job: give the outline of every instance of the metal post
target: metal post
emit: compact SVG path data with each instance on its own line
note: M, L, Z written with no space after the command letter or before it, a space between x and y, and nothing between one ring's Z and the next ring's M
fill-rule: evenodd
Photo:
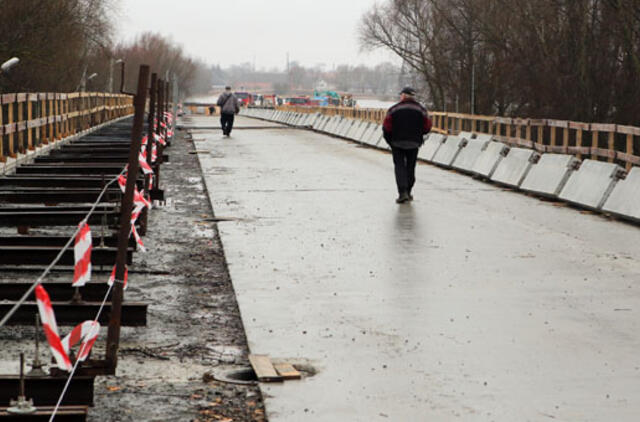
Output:
M157 111L158 119L158 130L161 136L163 136L166 143L166 132L161 128L160 123L164 116L165 108L165 96L166 84L164 80L160 79L158 81L158 107ZM158 165L162 163L162 159L164 148L161 144L160 146L159 144L157 154L158 152L158 157L157 164L155 168L154 189L159 189L160 173L160 169Z
M149 110L147 124L148 128L147 132L148 136L148 141L146 146L147 162L152 167L152 147L154 140L154 135L155 131L154 126L155 119L157 118L157 108L156 104L157 94L157 73L152 73L151 78L151 84L149 94ZM140 217L141 226L140 235L146 235L148 217L148 209L144 208ZM149 187L150 175L144 175L144 189L150 197Z
M172 113L173 117L172 124L172 130L174 134L176 130L177 114L178 92L178 82L177 77L174 73L172 81L173 82L172 93L172 98L173 102L172 107Z
M125 192L122 201L122 206L120 218L120 227L118 237L118 246L116 262L115 282L111 300L110 323L109 321L106 355L106 359L110 370L114 373L117 366L117 354L119 346L123 292L123 281L125 272L126 254L128 246L131 228L130 219L132 211L134 190L139 168L138 159L144 122L144 117L149 77L149 65L140 65L137 93L134 100L135 109L128 165L128 174Z
M120 89L120 93L124 93L125 74L125 63L123 60L121 63L121 70Z

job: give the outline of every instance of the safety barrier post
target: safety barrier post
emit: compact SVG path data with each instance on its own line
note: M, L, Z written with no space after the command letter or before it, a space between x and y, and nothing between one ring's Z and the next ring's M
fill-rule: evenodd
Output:
M110 322L109 320L106 354L106 361L111 374L115 374L119 344L123 295L123 283L125 272L126 255L128 246L131 228L130 220L133 206L133 195L139 168L139 163L138 159L144 122L144 117L149 77L149 65L140 65L137 93L134 99L135 111L131 139L131 144L129 153L127 182L121 205L120 225L118 237L118 246L116 262L115 280L111 301Z

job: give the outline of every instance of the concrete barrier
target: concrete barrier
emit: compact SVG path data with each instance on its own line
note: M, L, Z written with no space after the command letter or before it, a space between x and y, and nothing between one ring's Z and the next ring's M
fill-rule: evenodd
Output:
M488 141L485 141L476 139L464 138L466 144L460 151L454 162L453 162L451 167L460 171L469 173L472 172L474 164L487 146Z
M462 131L456 135L462 138L469 139L467 140L474 138L473 134L472 132Z
M325 129L325 131L331 134L336 134L337 132L337 128L340 124L343 119L341 116L334 116L331 121L327 126Z
M536 152L532 150L523 148L511 148L505 158L501 160L491 178L489 179L497 183L513 187L520 187L531 168L539 159L540 155Z
M508 152L509 147L502 143L493 141L488 143L486 147L482 152L475 162L472 169L472 173L478 176L489 178L492 176L499 163Z
M633 167L625 179L617 182L610 195L603 206L603 211L638 222L640 222L640 167Z
M359 120L354 120L352 125L350 127L346 132L344 136L344 137L349 139L353 139L354 135L353 135L360 126L362 122Z
M437 133L429 133L425 139L424 145L420 149L418 154L418 158L426 161L431 162L433 158L439 149L446 138L444 135Z
M374 142L373 140L373 145L379 148L382 148L386 143L383 136L381 125L380 124L376 132L374 132L373 136Z
M330 119L330 116L323 115L321 119L318 122L316 126L314 126L314 129L320 131L324 131L324 129L328 123Z
M444 142L438 149L433 157L432 162L435 164L442 166L446 168L450 168L452 164L455 160L465 144L467 142L458 136L448 136Z
M371 123L360 139L360 142L370 145L374 142L374 133L377 133L378 130L380 125L375 123Z
M352 139L356 141L360 141L361 138L364 133L368 128L369 126L369 122L367 121L362 121L355 131L353 133L353 137Z
M573 171L561 192L559 198L573 204L596 210L600 210L604 205L617 182L624 174L624 170L619 166L613 163L602 162L588 159L583 161L578 170Z
M489 134L477 133L476 132L474 139L476 139L482 141L490 142L494 140L494 135Z
M554 198L558 196L565 185L570 175L578 166L580 162L577 158L571 155L557 154L543 154L537 164L532 167L521 186L522 190L540 195Z
M356 122L352 119L346 118L344 123L339 129L338 135L342 137L347 137L347 133L348 134L355 123Z

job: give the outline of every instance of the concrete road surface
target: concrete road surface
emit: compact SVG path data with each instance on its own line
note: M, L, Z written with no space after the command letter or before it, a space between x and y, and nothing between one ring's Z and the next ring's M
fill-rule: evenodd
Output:
M219 131L195 131L200 162L215 214L232 220L218 224L251 351L314 366L318 374L300 381L261 385L270 422L327 421L639 421L640 412L640 228L513 192L429 165L419 164L413 203L396 205L391 155L309 131L287 129L237 130L230 139L221 139ZM255 120L240 117L235 125L257 124Z

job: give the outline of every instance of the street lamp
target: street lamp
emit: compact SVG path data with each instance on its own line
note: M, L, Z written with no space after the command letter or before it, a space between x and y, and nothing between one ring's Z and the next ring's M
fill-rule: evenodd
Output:
M110 58L109 73L108 84L107 89L109 93L113 92L113 66L117 64L124 64L124 63L123 59L117 59L114 63L112 58L111 60Z
M90 81L96 77L99 74L94 72L86 78L85 84L83 86L83 91L87 90L86 89L86 83Z
M18 57L13 57L1 64L0 67L0 73L4 73L14 66L20 61Z

